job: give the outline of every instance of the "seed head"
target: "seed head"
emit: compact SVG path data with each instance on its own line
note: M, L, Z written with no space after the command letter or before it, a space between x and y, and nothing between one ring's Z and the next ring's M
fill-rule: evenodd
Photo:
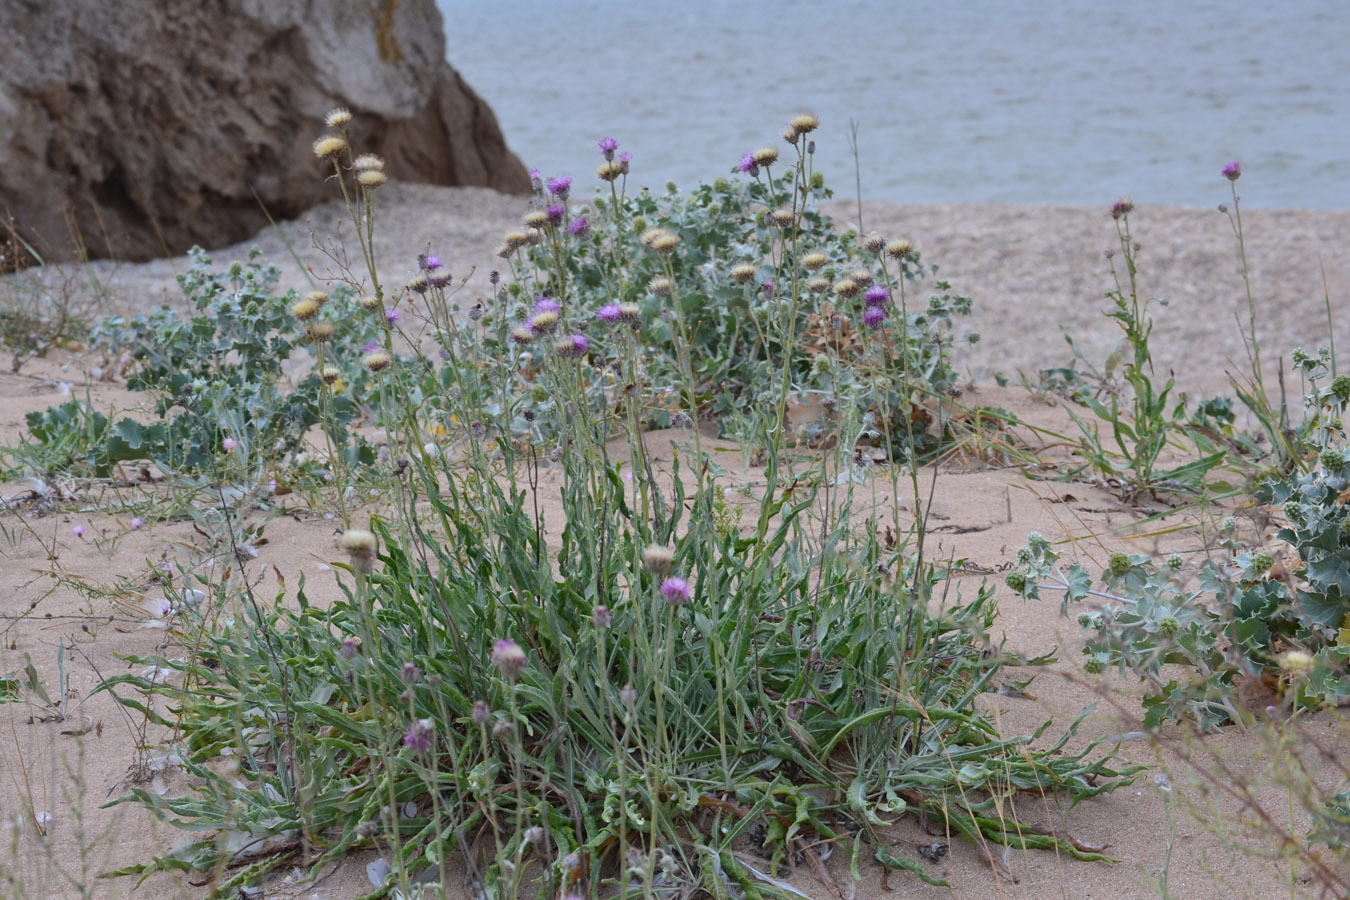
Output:
M559 322L559 316L557 312L545 311L539 312L532 316L530 320L530 325L533 332L545 334L551 333L557 326Z
M777 161L779 157L779 150L775 147L767 146L754 151L752 157L755 165L767 168Z
M673 565L674 553L670 548L656 544L650 544L643 551L643 562L646 569L653 574L660 576L668 575Z
M442 289L449 286L453 279L452 273L448 269L442 268L429 271L426 276L429 286L433 288Z
M625 174L625 164L615 160L606 160L599 165L596 170L596 175L601 181L612 182L618 179Z
M537 229L547 226L550 220L548 212L540 210L535 210L526 214L523 219L523 223L528 227Z
M525 652L511 639L500 639L494 645L491 656L493 663L506 678L514 680L525 667L527 663Z
M390 357L387 353L380 351L376 351L365 354L362 361L364 366L372 372L377 373L382 372L390 366L392 361Z
M320 373L320 378L324 384L331 385L338 381L341 376L341 372L338 368L330 366L325 366Z
M349 124L352 119L352 114L348 109L339 107L334 109L327 114L325 118L325 122L328 127L335 128L342 128Z
M371 312L378 310L380 304L378 299L371 295L366 295L360 299L359 304L364 311Z
M362 574L370 574L373 570L376 554L377 541L375 535L368 530L356 529L349 529L342 534L339 543L343 550L348 554L353 569Z
M850 274L848 278L862 287L867 287L873 283L874 277L870 270L860 269Z
M425 294L429 288L429 281L426 272L419 272L410 279L407 285L408 290L421 294Z
M308 321L316 316L320 310L321 304L307 298L299 301L291 307L291 313L297 320L304 321Z
M871 253L879 255L884 252L887 246L887 240L884 235L875 232L865 236L862 240L862 246Z
M316 140L313 145L313 151L316 156L322 159L333 159L347 149L348 145L346 139L339 135L326 135Z
M310 339L316 343L322 344L328 342L333 336L335 332L335 327L333 323L325 320L311 321L307 328L307 333Z
M742 263L732 268L729 273L731 277L736 283L745 284L755 280L758 273L758 267L752 264L746 263Z
M887 243L885 247L885 252L894 259L903 261L911 257L914 252L914 246L911 241L904 239L899 239Z
M1313 669L1316 664L1315 658L1305 651L1293 650L1282 655L1279 659L1279 667L1288 674L1296 676L1305 674Z
M673 291L674 285L673 281L669 278L664 276L657 276L650 280L648 287L649 291L654 295L661 298L668 298Z
M513 326L510 330L510 337L513 342L519 345L523 345L531 343L535 339L535 335L529 324Z
M642 236L641 240L646 247L654 252L665 254L672 253L680 243L680 239L678 235L668 229L658 227L647 230Z
M801 262L803 267L811 271L817 270L828 264L828 257L823 252L817 251L812 251L803 256Z
M353 162L353 167L357 172L378 171L383 171L385 163L382 157L371 153L365 153L357 156Z
M357 178L358 183L363 187L369 189L374 189L383 185L388 181L387 177L383 171L375 170L369 170L358 173Z
M818 276L808 280L806 286L808 291L815 293L823 293L829 290L830 286L830 282L828 278Z
M837 282L834 287L835 293L839 296L845 298L851 298L855 297L859 294L861 289L858 283L849 278L845 278Z
M625 706L630 708L634 706L638 697L637 690L630 684L626 684L620 691L620 700Z
M624 303L619 305L620 316L620 320L636 328L640 321L640 307L637 303Z
M1122 196L1112 206L1110 212L1113 219L1118 220L1123 217L1134 211L1135 207L1131 199L1126 196Z
M810 133L817 129L820 123L818 117L808 114L800 114L791 119L789 125L790 132L794 138Z
M526 246L529 242L529 236L525 232L519 231L513 231L506 234L504 240L506 246L515 249ZM546 217L546 214L540 214Z

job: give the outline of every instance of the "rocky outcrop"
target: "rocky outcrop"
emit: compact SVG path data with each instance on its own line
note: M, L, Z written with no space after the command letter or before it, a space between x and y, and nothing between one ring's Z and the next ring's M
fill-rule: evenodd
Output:
M79 240L91 255L136 260L181 253L194 244L219 246L245 239L274 219L293 217L335 194L311 148L328 110L345 105L355 116L349 131L354 147L383 155L391 179L446 185L477 185L515 193L529 190L528 175L507 147L492 111L445 60L445 37L435 0L5 0L0 3L0 213L49 259L69 257Z

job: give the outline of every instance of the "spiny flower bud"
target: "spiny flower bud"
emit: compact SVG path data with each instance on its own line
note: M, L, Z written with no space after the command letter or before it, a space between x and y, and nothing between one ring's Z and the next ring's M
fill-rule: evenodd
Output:
M514 680L525 667L528 662L525 653L514 641L507 639L497 640L494 645L490 659L503 675L509 679Z
M313 151L316 156L322 159L333 159L347 149L348 145L347 140L339 135L326 135L316 140L313 145Z
M348 109L339 107L334 109L327 114L325 118L325 122L329 127L336 128L341 128L349 124L352 119L352 114Z
M1125 216L1134 211L1135 207L1131 199L1126 196L1122 196L1112 206L1110 212L1113 219L1117 220Z
M1272 553L1267 550L1261 550L1254 554L1252 558L1252 566L1255 571L1262 574L1266 573L1271 569L1274 564L1274 558Z
M593 610L591 619L594 626L598 628L606 628L610 627L612 619L611 611L605 605L597 605Z
M360 638L355 636L348 636L343 641L339 650L339 655L346 660L350 660L361 654L362 650L362 642Z
M1175 637L1180 632L1180 621L1174 616L1168 615L1161 618L1158 622L1158 629L1159 633L1169 638Z
M1027 582L1026 576L1023 572L1014 571L1009 573L1005 576L1005 584L1012 590L1018 593L1022 593L1026 590Z
M1095 675L1101 674L1104 670L1104 665L1099 659L1094 656L1084 661L1083 666L1083 670L1086 674Z
M492 713L490 706L485 702L480 700L475 702L471 709L470 717L473 722L481 726L486 725L491 721Z
M757 276L758 269L754 264L744 263L736 266L731 269L729 274L734 281L741 284L745 284L755 280Z
M1111 573L1117 576L1124 576L1130 571L1132 564L1129 555L1121 551L1113 551L1108 558L1108 568Z
M1336 376L1332 381L1330 387L1333 394L1340 399L1344 401L1350 398L1350 375L1341 374Z
M803 256L801 261L804 268L813 271L820 269L828 263L828 258L825 253L818 251L813 251Z
M1339 473L1345 465L1343 452L1330 448L1322 450L1319 456L1319 461L1326 472Z
M1179 554L1174 553L1167 557L1166 562L1167 567L1173 571L1179 571L1183 568L1184 560Z
M904 239L899 239L887 243L885 247L885 252L893 258L902 261L909 258L914 253L914 246L911 241Z
M646 569L653 574L663 576L669 574L673 565L674 553L670 548L660 545L652 544L645 548L643 555L643 562Z
M885 251L887 244L887 240L885 236L877 232L873 232L862 239L862 245L865 249L874 254L880 254Z

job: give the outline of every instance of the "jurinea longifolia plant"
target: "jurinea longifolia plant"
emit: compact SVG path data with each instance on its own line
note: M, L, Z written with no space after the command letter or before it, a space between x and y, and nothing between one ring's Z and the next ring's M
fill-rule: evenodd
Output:
M928 614L945 575L922 558L922 531L893 518L889 542L866 514L860 443L879 446L888 462L876 480L897 479L945 439L941 408L955 379L948 355L953 320L970 309L943 281L925 304L912 296L925 269L911 241L837 231L816 207L829 193L814 166L816 117L796 116L783 134L787 147L755 150L715 183L660 196L628 187L636 161L611 137L598 141L597 193L581 204L573 177L534 175L531 205L502 241L499 266L466 312L436 256L423 253L408 287L387 293L374 271L376 171L347 145L345 112L314 148L342 186L368 267L362 309L382 330L363 358L379 392L376 420L389 428L389 509L341 539L344 599L320 610L300 592L208 639L213 690L188 696L181 681L135 684L184 708L200 799L164 813L194 827L301 836L329 860L360 847L379 852L378 887L448 889L449 859L461 852L483 898L667 894L672 888L790 899L792 890L752 874L734 845L759 826L774 871L796 857L819 864L818 842L841 842L936 885L946 882L916 859L891 851L877 826L908 814L942 822L971 841L1042 848L1085 860L1105 859L1079 842L1015 827L1006 800L1028 789L1083 799L1124 784L1135 771L1087 747L1007 737L976 703L1001 665L986 649L996 611L990 586ZM753 443L763 464L746 490L716 462L707 430L713 426ZM182 848L167 865L226 872L230 854L209 838ZM437 350L392 340L397 328L430 321ZM211 762L224 749L259 762L221 777ZM654 452L651 426L676 426L673 453ZM795 405L820 405L814 425L791 428Z

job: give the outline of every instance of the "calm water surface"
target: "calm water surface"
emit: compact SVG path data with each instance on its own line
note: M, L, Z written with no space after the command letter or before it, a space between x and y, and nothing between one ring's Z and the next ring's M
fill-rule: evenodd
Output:
M495 109L512 147L529 166L593 181L597 139L612 134L634 155L634 178L641 184L692 183L726 173L741 153L775 141L783 123L798 110L820 115L817 162L840 196L854 193L848 122L857 122L863 193L867 199L912 202L1109 203L1122 193L1149 204L1213 205L1228 194L1218 170L1227 159L1241 159L1243 203L1269 207L1350 208L1350 4L1347 0L1063 2L1044 0L973 0L938 2L780 0L767 4L718 0L605 0L439 0L446 22L450 60Z

